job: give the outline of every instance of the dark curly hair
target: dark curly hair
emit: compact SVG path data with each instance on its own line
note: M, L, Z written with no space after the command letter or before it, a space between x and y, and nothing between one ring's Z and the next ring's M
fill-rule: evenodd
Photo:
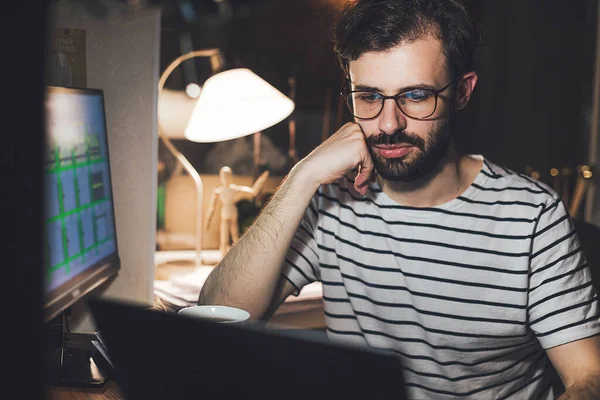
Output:
M356 0L347 4L335 28L334 47L343 70L348 75L349 61L358 59L363 53L373 51L377 52L386 51L403 43L412 42L431 34L441 41L449 75L454 77L461 73L474 71L474 53L479 45L479 36L473 19L465 6L457 0Z

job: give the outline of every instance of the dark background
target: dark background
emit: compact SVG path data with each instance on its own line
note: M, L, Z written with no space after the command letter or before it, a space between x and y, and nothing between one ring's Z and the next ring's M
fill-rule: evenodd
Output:
M480 78L470 104L458 116L457 142L463 151L484 155L493 161L520 172L532 167L540 173L540 179L550 183L549 168L575 167L587 161L587 138L589 134L593 78L597 0L506 0L500 1L468 0L464 2L472 13L481 32L482 44L476 56L476 67ZM297 148L301 158L322 141L325 112L329 112L329 135L350 118L340 103L339 92L343 77L332 48L333 25L345 0L282 1L278 0L231 0L223 2L220 8L214 0L164 1L161 44L161 64L163 69L179 55L192 49L215 47L222 49L229 67L247 66L287 95L290 91L289 78L296 78L296 110L292 116L296 121ZM196 77L186 74L186 68L177 68L167 83L167 88L184 90L185 84L196 79L200 85L209 75L207 63L196 60ZM213 145L177 140L176 145L202 171L202 155ZM287 120L263 132L285 152L289 144L288 124Z
M42 343L42 303L43 283L42 275L43 167L44 154L43 107L44 88L43 84L44 56L43 40L47 21L43 1L23 0L16 2L4 2L0 7L0 68L2 79L2 122L0 126L0 167L3 173L0 185L3 193L0 199L3 233L0 245L3 287L0 291L0 298L4 306L2 312L2 356L5 366L2 378L2 398L43 399Z

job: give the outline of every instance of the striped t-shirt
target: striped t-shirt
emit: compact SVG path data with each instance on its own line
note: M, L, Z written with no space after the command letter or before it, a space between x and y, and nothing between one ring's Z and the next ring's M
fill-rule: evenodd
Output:
M287 254L283 274L298 290L312 281L321 281L323 288L323 300L328 337L391 350L400 356L409 397L419 399L475 398L480 399L554 399L550 375L550 362L544 349L600 333L599 308L590 273L569 216L558 195L544 184L484 160L482 169L468 189L457 198L436 207L420 208L402 206L383 193L377 183L372 183L366 195L362 197L351 190L352 182L346 179L319 188L309 206Z

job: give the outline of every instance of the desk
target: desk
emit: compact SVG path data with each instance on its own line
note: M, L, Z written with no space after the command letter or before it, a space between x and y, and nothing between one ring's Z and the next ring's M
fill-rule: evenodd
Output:
M155 278L155 306L171 311L176 311L187 306L195 305L204 282L220 258L217 250L207 250L203 252L205 260L209 261L209 265L200 267L178 266L168 263L174 260L193 260L195 256L195 251L159 251L155 253L155 263L156 267ZM289 296L272 317L268 323L302 329L325 329L325 320L322 302L322 287L320 282L315 282L304 287L299 296Z
M78 388L56 387L48 387L46 391L46 400L80 400L84 399L91 400L121 400L125 399L117 384L111 380L105 384L102 388Z

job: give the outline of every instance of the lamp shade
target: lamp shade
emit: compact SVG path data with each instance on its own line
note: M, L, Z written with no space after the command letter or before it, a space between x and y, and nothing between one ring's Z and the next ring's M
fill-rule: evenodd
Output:
M186 138L191 141L209 143L229 140L241 137L261 131L274 125L288 117L294 109L294 102L256 74L245 68L239 68L221 72L209 78L203 86L201 94L196 104L184 133Z
M161 93L158 100L158 119L160 123L160 130L162 135L174 139L185 139L184 133L195 106L197 102L197 98L192 98L187 95L185 91L165 89Z

